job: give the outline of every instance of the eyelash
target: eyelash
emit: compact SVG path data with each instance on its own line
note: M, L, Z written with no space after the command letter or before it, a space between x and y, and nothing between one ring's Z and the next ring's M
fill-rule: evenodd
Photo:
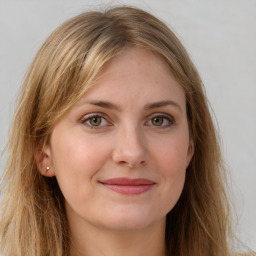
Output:
M166 122L168 123L162 126L163 125L156 125L150 124L155 128L159 128L162 129L167 128L174 124L175 122L173 117L169 115L161 114L154 114L152 117L151 115L149 121L147 121L147 123L151 122L152 123L153 120L157 118L158 119L162 119L164 124L164 122Z
M99 129L102 127L111 126L111 124L105 114L101 113L92 113L86 115L81 118L80 122L86 126L91 129ZM151 116L150 116L148 121L146 122L146 126L153 126L154 128L158 128L162 129L167 128L174 124L175 122L174 118L172 116L163 114L155 114ZM89 122L93 120L93 118L100 118L100 122L99 125L93 125L89 123ZM162 119L162 124L158 125L151 124L154 119ZM104 120L105 124L102 125L102 120ZM167 124L162 125L164 123L166 123L167 121Z
M101 127L109 126L111 125L109 121L107 119L106 115L102 113L91 113L86 115L81 118L80 122L86 126L91 129L99 129ZM95 126L89 123L93 118L100 118L101 120L101 121L99 125L95 125ZM102 125L102 120L105 120L106 124Z

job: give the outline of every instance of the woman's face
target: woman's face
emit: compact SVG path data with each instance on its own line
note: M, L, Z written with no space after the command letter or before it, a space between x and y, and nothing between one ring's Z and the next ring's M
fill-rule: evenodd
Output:
M68 218L71 223L78 226L84 225L117 230L138 229L165 223L166 214L173 208L180 196L184 185L186 169L191 159L193 152L193 145L190 140L186 112L185 96L183 90L168 70L167 66L160 58L141 48L129 48L114 58L104 66L95 84L54 127L49 146L44 149L44 157L41 165L52 168L44 175L56 177L65 199L66 209Z

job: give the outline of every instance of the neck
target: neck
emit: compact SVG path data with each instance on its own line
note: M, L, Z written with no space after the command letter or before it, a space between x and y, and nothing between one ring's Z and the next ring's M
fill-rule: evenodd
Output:
M146 228L138 230L121 231L111 230L105 228L101 228L93 226L87 223L83 226L83 230L80 225L78 231L76 227L71 225L71 243L70 256L121 256L139 256L143 255L152 256L165 256L165 221L162 221Z

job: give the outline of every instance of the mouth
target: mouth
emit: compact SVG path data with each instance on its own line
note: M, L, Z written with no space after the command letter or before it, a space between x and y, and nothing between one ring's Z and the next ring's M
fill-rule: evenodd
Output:
M100 183L110 190L123 194L130 195L136 195L144 193L150 190L156 183L150 180L146 179L139 179L119 178L113 178L115 179L111 179L100 181Z

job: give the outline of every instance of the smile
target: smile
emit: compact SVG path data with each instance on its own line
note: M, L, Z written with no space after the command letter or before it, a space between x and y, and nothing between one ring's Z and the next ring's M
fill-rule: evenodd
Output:
M144 179L138 179L120 178L114 178L116 179L112 179L101 181L99 182L107 188L116 192L123 194L132 195L136 195L141 194L151 189L156 183L150 180Z

